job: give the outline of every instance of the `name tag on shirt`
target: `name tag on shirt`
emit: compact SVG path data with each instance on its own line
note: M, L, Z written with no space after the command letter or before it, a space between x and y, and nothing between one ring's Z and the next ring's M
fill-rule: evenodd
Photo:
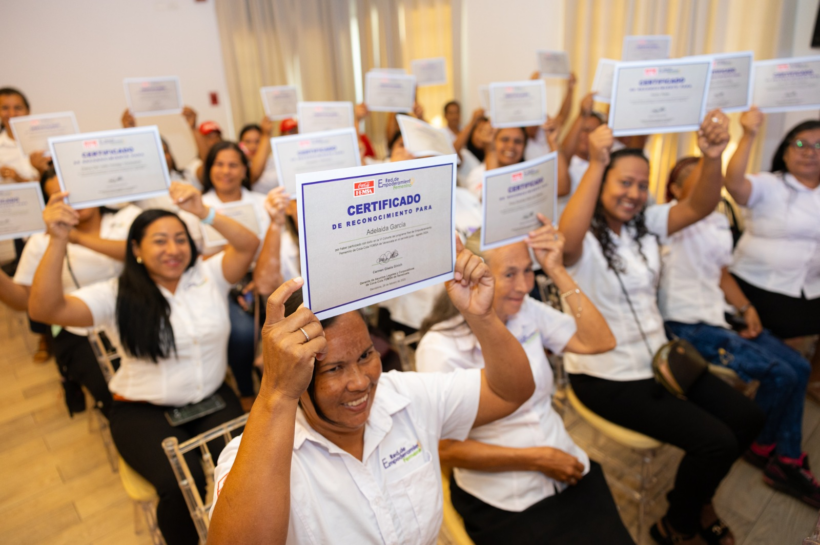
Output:
M419 468L430 459L430 454L426 452L421 442L417 440L413 442L408 437L404 437L399 440L393 441L387 441L379 447L380 464L385 473L386 481L394 481L400 479Z

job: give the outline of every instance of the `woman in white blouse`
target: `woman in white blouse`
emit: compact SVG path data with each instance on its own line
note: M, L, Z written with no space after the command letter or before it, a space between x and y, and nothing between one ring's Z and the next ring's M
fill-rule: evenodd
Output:
M735 543L730 531L718 518L711 503L715 490L736 459L747 449L763 425L763 414L752 402L712 375L706 372L687 393L687 401L674 396L654 381L651 364L654 353L667 341L656 299L660 266L659 241L709 216L719 201L722 182L720 157L729 140L728 118L717 109L707 114L698 134L698 144L704 156L694 174L698 179L690 195L679 202L648 206L649 164L641 149L627 149L611 152L614 138L608 126L599 126L590 136L590 165L561 217L560 229L566 237L564 259L570 273L604 316L618 341L614 351L598 355L567 354L563 360L575 393L587 407L612 422L682 448L686 453L679 467L666 516L651 528L652 537L660 544L681 543L727 545Z
M524 350L492 310L494 281L486 265L458 244L454 279L445 285L452 301L468 322L485 354L485 369L460 370L446 374L382 373L380 359L361 314L353 311L320 321L301 303L301 277L284 283L269 299L263 338L265 370L259 395L242 437L233 440L221 454L215 475L215 501L209 532L209 544L258 543L304 545L385 543L408 545L435 545L442 521L442 495L438 446L440 438L464 440L471 429L511 414L533 394L534 383Z
M743 135L727 167L725 184L728 191L745 212L745 228L734 254L734 259L730 269L744 293L759 314L763 326L796 347L800 346L803 337L820 334L820 120L805 121L792 128L782 140L773 157L771 171L747 176L746 171L754 141L765 116L755 107L741 115ZM820 399L820 343L814 351L813 370L810 380L810 392Z
M197 544L198 537L183 496L160 442L171 435L183 441L242 414L238 398L224 382L229 329L227 294L232 284L244 276L257 249L258 239L251 231L203 204L199 192L189 185L174 183L171 196L180 207L209 223L229 242L222 253L205 262L199 256L185 225L173 211L147 210L135 218L128 235L123 273L117 278L87 286L65 296L60 279L70 228L78 222L75 212L62 202L66 193L53 194L45 215L50 241L34 277L29 308L32 319L72 327L104 327L121 357L120 366L108 386L115 398L109 418L114 443L123 459L156 488L159 498L157 521L167 544ZM216 404L218 395L226 407L174 427L166 417L169 410L206 400ZM194 454L188 464L196 483L204 494L205 481L203 471ZM216 456L222 445L215 441L211 449Z
M554 543L594 543L605 536L608 544L634 543L621 520L601 469L570 438L559 415L552 408L553 374L545 353L545 348L557 354L566 351L590 354L604 352L615 347L615 339L601 314L577 286L562 264L563 239L544 218L540 218L544 225L531 234L528 240L484 252L483 257L495 279L494 312L526 351L537 389L532 397L514 413L493 423L472 429L466 441L445 440L438 445L442 463L455 468L451 482L452 503L464 520L466 530L476 545L503 543L529 544ZM480 369L485 365L482 349L464 319L447 299L442 298L422 329L424 334L416 354L417 369L423 372L447 372L459 369ZM527 296L535 285L530 248L541 266L568 300L573 311L565 314ZM468 240L467 248L477 248L481 236L478 232Z

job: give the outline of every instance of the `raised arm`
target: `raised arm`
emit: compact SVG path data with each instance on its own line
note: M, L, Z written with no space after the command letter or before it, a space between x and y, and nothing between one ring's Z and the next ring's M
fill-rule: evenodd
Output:
M0 301L16 311L26 311L28 307L28 303L30 287L17 284L0 268Z
M272 121L265 117L260 122L261 133L259 146L251 162L250 169L250 179L252 184L256 182L261 177L264 172L271 149L270 139L272 131L273 125Z
M547 218L539 214L537 215L543 226L530 233L526 242L533 252L536 259L546 273L551 278L561 294L562 300L566 300L576 324L576 332L567 343L564 351L580 354L598 354L614 349L616 345L616 340L606 321L597 308L578 287L563 265L563 251L565 240L564 235L555 230Z
M594 102L594 91L584 97L581 102L579 115L575 119L572 125L560 145L560 153L569 161L575 153L580 135L582 131L584 123L592 114Z
M69 194L67 193L57 193L52 195L43 213L49 236L49 243L35 273L31 288L29 302L29 314L32 320L45 323L63 326L86 327L93 327L93 317L87 305L79 299L64 294L62 280L62 271L70 229L79 222L79 214L62 200Z
M224 254L222 262L222 270L224 278L231 284L238 283L247 272L254 257L259 244L258 236L239 222L217 213L214 217L212 227L227 240L227 244L224 248ZM188 184L173 181L169 192L173 202L183 210L193 214L203 220L209 216L211 209L202 203L201 194L197 189Z
M474 111L470 120L467 124L459 133L454 143L454 147L457 153L459 153L463 147L467 145L471 133L476 124L486 115L482 108L479 108Z
M557 164L557 197L565 196L569 194L571 190L571 181L568 168L568 161L560 151L557 139L560 128L557 120L548 116L548 119L542 127L545 133L546 138L551 151L558 151L556 160Z
M209 147L205 138L205 136L200 133L197 127L197 115L196 111L189 107L185 106L182 113L192 132L192 135L196 143L199 157L204 163L205 160L209 151ZM200 176L199 171L196 176Z
M574 265L582 256L584 237L590 226L597 202L604 172L609 162L611 148L614 140L611 129L605 125L601 125L589 135L590 163L575 192L571 197L561 217L559 229L565 237L563 261L568 266Z
M755 138L764 120L764 116L755 105L750 110L741 114L740 121L743 128L743 133L735 151L727 166L724 183L727 190L735 201L742 206L746 205L752 190L752 184L746 177L746 172Z
M562 102L561 107L555 118L558 127L561 128L569 117L571 110L575 87L576 87L577 79L574 73L571 73L566 82L566 92Z
M314 362L326 349L326 343L320 323L310 310L303 307L285 319L284 303L291 294L302 287L302 278L296 278L280 286L268 300L266 322L262 330L264 369L259 395L251 411L235 461L219 495L209 527L208 545L239 544L285 545L287 539L290 510L290 481L296 413L299 399L312 379ZM311 340L306 342L300 328L307 330Z
M258 293L264 296L269 295L282 284L283 280L281 272L281 236L285 221L285 209L289 200L288 195L284 193L284 187L279 186L270 191L266 198L265 207L271 219L270 225L266 234L253 274L253 279Z
M450 299L465 319L479 343L485 360L485 366L482 371L479 407L473 427L478 427L511 414L533 394L535 386L529 362L521 344L509 331L493 309L494 280L487 265L479 258L463 247L460 240L456 235L457 254L454 280L447 282L446 287Z
M363 102L354 106L354 127L357 133L357 137L361 137L360 125L362 120L366 118L369 114L369 110L364 102Z
M83 232L73 228L69 234L69 242L84 246L98 253L102 254L119 261L124 261L126 252L126 241L122 240L113 240L101 238L98 234Z
M698 133L698 145L703 155L698 167L699 177L692 190L686 197L670 208L668 220L668 235L672 234L702 219L714 211L719 202L723 179L721 159L722 153L729 141L728 117L719 110L713 110L707 114Z

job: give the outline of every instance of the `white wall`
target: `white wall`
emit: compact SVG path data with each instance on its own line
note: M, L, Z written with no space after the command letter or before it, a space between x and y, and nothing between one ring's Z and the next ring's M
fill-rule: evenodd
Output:
M564 0L461 0L462 25L461 58L461 92L465 105L464 112L465 121L469 119L469 112L480 106L478 95L478 87L492 82L526 80L537 68L536 49L564 50ZM547 80L549 112L556 112L560 106L564 85L562 80Z
M222 126L227 137L233 135L220 43L213 1L175 0L27 0L4 2L0 50L5 52L0 70L0 85L17 87L28 96L34 113L74 110L82 132L119 128L121 114L126 106L122 80L126 77L143 77L176 75L180 77L184 102L198 111L200 120L214 120ZM193 142L180 117L152 118L169 141L178 163L185 164L194 154ZM217 92L220 104L211 107L209 92Z

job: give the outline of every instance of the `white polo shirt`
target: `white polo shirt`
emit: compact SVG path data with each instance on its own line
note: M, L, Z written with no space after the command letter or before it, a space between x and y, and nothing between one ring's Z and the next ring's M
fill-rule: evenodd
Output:
M745 230L735 250L731 271L739 277L758 288L796 298L804 294L807 299L820 298L820 187L811 190L788 173L784 175L762 172L746 176L752 185L752 190L747 203L743 208L745 219Z
M237 203L250 204L254 207L255 214L260 230L257 234L260 241L263 244L270 224L270 216L264 206L266 196L256 192L247 190L245 187L241 187L241 200L227 203L223 203L217 195L216 190L212 189L202 195L202 203L210 207L218 207L224 204L232 204ZM221 251L224 247L213 247L205 249L205 253L208 255ZM260 244L257 250L256 256L254 260L258 258L262 245ZM204 230L204 223L200 228Z
M690 324L701 323L728 328L724 315L726 307L724 294L720 287L722 269L730 264L732 259L732 237L728 219L721 212L714 212L702 220L668 237L661 251L663 267L659 292L658 304L664 320Z
M465 440L475 420L480 396L480 370L441 374L428 374L389 372L381 375L370 415L365 428L363 457L361 462L312 429L300 408L297 415L292 459L290 517L287 544L343 544L432 545L436 543L442 520L443 499L438 444L441 439ZM241 441L239 437L232 440L221 453L214 477L215 485L214 506L233 464Z
M524 154L524 160L528 161L541 157L550 153L550 149L549 144L546 138L546 134L542 127L538 127L534 137L528 138Z
M195 157L183 170L183 175L186 180L200 191L203 189L202 182L197 175L197 171L199 167L204 165L203 161L199 157Z
M521 343L529 359L535 383L535 390L531 398L512 414L499 420L471 430L468 438L483 443L513 448L551 447L573 455L585 466L584 474L589 470L589 457L570 438L559 415L552 409L553 373L543 348L559 354L576 331L576 324L573 318L527 296L518 313L507 320L507 328ZM516 471L494 472L454 468L454 477L461 488L488 504L507 511L520 512L538 502L563 490L567 486L537 471ZM422 338L416 353L416 365L420 372L445 372L460 369L480 369L485 366L480 344L461 318L461 315L436 326Z
M23 154L17 142L10 137L7 130L3 130L0 134L0 166L13 168L19 175L28 180L39 180L39 173L31 164L29 158ZM16 183L13 179L0 178L0 183Z
M486 171L486 163L483 163L472 169L465 179L464 182L463 187L468 190L480 199L482 194L483 176Z
M231 287L222 274L222 253L205 261L199 257L194 266L184 272L173 295L162 286L158 288L170 305L170 324L173 329L176 351L171 356L156 363L131 356L122 347L116 315L118 282L116 278L74 291L71 295L83 301L91 311L95 327L104 327L111 341L121 356L120 366L109 384L110 391L131 401L142 401L163 406L180 406L201 401L215 392L224 381L227 368L227 346L230 329L227 295Z
M275 159L272 153L270 153L267 158L265 167L260 177L256 182L252 183L252 191L266 196L269 191L279 186L280 185L277 172Z
M590 230L584 237L582 258L568 270L578 285L603 315L616 338L617 348L603 354L585 355L568 353L564 357L564 366L568 373L584 374L616 381L631 381L652 378L651 358L615 273L609 269L600 245ZM616 252L627 270L620 274L653 354L667 341L664 331L663 322L657 303L657 296L660 268L659 244L655 236L649 234L640 239L645 262L639 251L631 228L622 228L620 237L610 231ZM645 210L646 225L650 232L664 240L668 231L668 215L671 203L649 206ZM570 312L571 308L565 306L565 311Z
M123 262L97 252L79 244L68 243L61 276L64 294L72 294L79 289L119 276L123 268ZM50 236L45 233L38 233L30 237L25 246L14 277L14 282L20 285L31 286L38 266L50 242ZM133 220L143 211L132 205L128 205L114 213L101 214L99 238L110 240L126 240ZM86 336L88 332L86 328L67 327L66 330L76 335Z

